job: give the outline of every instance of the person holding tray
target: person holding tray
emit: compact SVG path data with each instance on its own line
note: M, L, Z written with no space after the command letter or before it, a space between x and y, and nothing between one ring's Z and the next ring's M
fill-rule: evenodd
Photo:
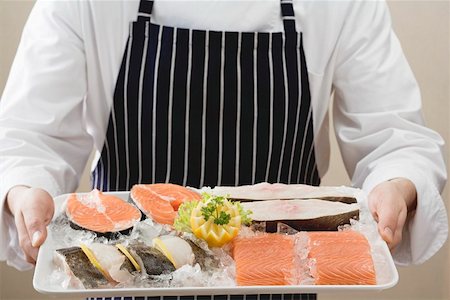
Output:
M0 174L1 178L0 259L22 271L35 263L39 247L46 239L46 226L52 219L54 208L52 196L74 191L93 147L96 153L92 175L92 186L103 191L127 191L136 183L168 182L195 187L229 185L233 186L265 182L300 183L318 186L329 165L328 113L330 95L334 94L334 126L345 164L355 186L369 192L369 206L378 224L379 232L392 250L398 265L421 264L435 254L447 239L447 215L440 195L447 177L442 153L444 145L442 138L423 124L419 89L393 31L386 3L382 1L317 2L284 0L276 1L192 1L133 0L129 1L38 1L29 18L0 105ZM315 295L294 295L294 299L307 298Z

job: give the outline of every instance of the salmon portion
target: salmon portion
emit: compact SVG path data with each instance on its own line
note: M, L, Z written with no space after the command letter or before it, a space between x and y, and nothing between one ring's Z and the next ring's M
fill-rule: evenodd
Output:
M197 201L201 200L201 195L185 187L174 184L139 184L133 186L130 193L130 197L139 209L146 215L155 221L161 224L166 224L173 225L175 219L177 215L178 208L183 202L190 201Z
M74 193L69 196L66 206L66 214L71 222L80 227L86 229L99 233L118 232L132 228L141 218L141 213L135 206L117 197L103 193L95 189L87 194L80 195Z
M315 279L315 284L320 285L376 285L376 279L375 270L370 250L370 246L366 238L360 233L353 231L346 231L342 232L309 232L309 252L308 257L316 261L316 266L311 273Z
M233 255L236 265L236 281L238 285L243 286L268 285L289 285L295 282L294 267L294 260L295 256L294 249L294 240L292 236L276 234L264 234L256 236L236 238L233 243Z

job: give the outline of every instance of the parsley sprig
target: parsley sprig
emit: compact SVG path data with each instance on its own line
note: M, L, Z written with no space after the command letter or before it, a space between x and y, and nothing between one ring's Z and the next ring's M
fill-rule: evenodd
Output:
M201 212L206 222L211 218L213 218L214 223L218 225L224 225L228 224L231 218L231 215L224 211L220 209L223 205L226 198L222 196L215 196L205 193L203 195L204 202L207 203L206 206L202 207Z

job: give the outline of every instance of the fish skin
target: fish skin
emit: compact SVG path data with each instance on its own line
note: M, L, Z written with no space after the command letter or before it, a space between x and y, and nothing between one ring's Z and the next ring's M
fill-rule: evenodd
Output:
M350 204L320 199L293 199L289 200L270 200L247 202L241 204L244 209L252 211L251 217L254 223L261 222L265 222L267 232L276 232L278 223L283 223L299 231L337 231L339 226L350 224L351 219L359 220L359 203L353 203Z
M142 261L144 269L145 268L144 272L148 275L156 275L167 274L175 271L175 268L168 258L158 250L153 247L148 246L142 243L135 243L127 247L133 256L133 257L138 256Z
M91 289L104 287L108 286L109 282L103 275L89 260L80 247L69 247L71 248L57 249L56 252L57 254L62 256L65 262L75 277L80 280L83 285L86 289Z
M350 220L359 220L359 210L355 210L347 213L330 216L321 217L312 219L296 220L287 220L265 221L266 232L273 233L277 232L278 223L283 223L289 226L298 231L337 231L340 226L350 224Z
M220 260L213 255L208 253L203 249L190 240L186 240L190 245L195 256L195 260L194 263L198 263L200 266L202 270L206 270L208 268L219 268L220 266Z

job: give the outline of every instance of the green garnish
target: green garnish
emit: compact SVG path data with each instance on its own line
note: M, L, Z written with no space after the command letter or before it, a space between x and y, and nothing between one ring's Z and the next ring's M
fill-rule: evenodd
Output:
M205 221L208 221L211 217L216 225L228 225L231 219L231 215L223 210L224 202L227 201L237 208L241 218L241 223L245 225L251 225L252 219L248 216L253 213L249 210L245 210L239 202L228 200L228 196L217 196L206 193L203 193L201 202L205 205L199 210ZM178 209L178 214L174 222L174 228L178 231L192 233L191 224L191 219L192 211L199 205L200 201L188 201L181 204Z
M174 223L174 227L177 231L184 232L192 232L190 222L192 211L197 206L199 202L197 201L188 201L181 204L178 209L178 215L175 220Z
M220 211L220 208L223 204L226 199L226 197L219 196L215 196L205 193L201 196L203 196L203 202L208 204L206 206L202 207L201 212L206 222L211 218L213 218L215 224L220 225L224 225L228 224L231 218L231 215L223 211Z
M241 217L241 223L245 225L250 225L252 221L252 219L248 216L252 214L252 211L250 210L244 210L240 202L234 202L234 203L237 207L240 215Z

